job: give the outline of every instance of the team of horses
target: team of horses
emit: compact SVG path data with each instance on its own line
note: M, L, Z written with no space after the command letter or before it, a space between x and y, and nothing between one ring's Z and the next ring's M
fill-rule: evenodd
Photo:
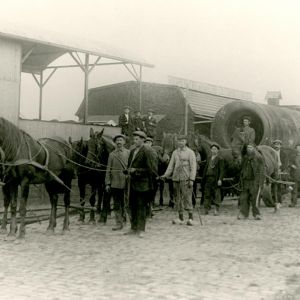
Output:
M95 223L95 211L108 213L110 198L105 192L104 179L109 153L115 148L111 138L104 135L104 130L97 132L91 130L89 140L67 141L58 137L35 140L28 134L4 118L0 118L0 146L1 172L4 200L4 212L1 224L1 232L7 232L7 219L9 204L11 209L10 226L7 238L13 240L17 237L17 208L18 190L20 186L20 201L19 208L20 222L18 238L25 238L26 210L30 184L44 184L50 199L51 209L49 224L47 230L49 234L53 233L56 226L58 195L63 193L65 210L63 226L63 232L69 231L69 215L72 180L77 176L81 208L78 223L83 223L85 219L86 186L91 185L91 191L89 201L91 206L89 223ZM161 146L152 146L157 153L159 176L165 172L171 155L176 146L176 134L164 134ZM225 163L225 177L231 178L234 184L238 181L241 163L241 153L228 149L221 149L220 153ZM278 160L274 149L268 146L258 146L258 151L264 156L268 178L278 179ZM210 156L210 146L212 142L204 136L198 135L194 138L192 148L201 155L201 161L199 168L199 177L201 178L205 164ZM158 179L159 203L163 206L164 182ZM172 206L173 200L173 193L172 182L168 182L170 199L169 205Z

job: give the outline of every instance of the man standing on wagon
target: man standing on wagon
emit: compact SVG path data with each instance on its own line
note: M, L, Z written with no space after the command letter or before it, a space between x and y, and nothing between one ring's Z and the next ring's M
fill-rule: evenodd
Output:
M121 134L114 136L114 141L116 145L116 149L109 154L105 180L106 190L108 193L111 192L114 204L114 208L116 224L116 227L113 227L112 230L121 230L123 227L123 223L125 212L124 204L125 186L125 182L126 178L123 172L127 167L129 155L129 150L124 147L126 141L126 137Z
M157 175L157 160L155 152L148 146L144 144L147 137L143 131L133 131L134 147L130 152L127 169L124 173L129 175L129 188L130 190L129 201L131 213L131 230L126 234L136 234L140 237L143 237L145 232L146 222L147 203L149 198L149 193L153 188L153 175Z
M119 116L119 125L121 128L121 133L127 136L131 136L133 130L133 126L132 117L130 113L130 108L129 106L125 106L124 108L124 112Z
M154 111L153 109L149 109L148 112L148 114L144 119L145 128L147 136L153 138L154 140L156 135L156 131L157 123L155 117L153 115Z
M192 226L193 224L193 216L192 195L193 187L196 175L197 166L196 157L194 151L190 149L187 145L187 137L182 135L177 137L178 144L178 148L173 151L170 162L166 171L162 178L167 178L172 177L174 188L175 200L178 213L179 217L177 220L173 220L173 224L184 224L184 218L183 213L185 209L188 213L188 218L187 225Z

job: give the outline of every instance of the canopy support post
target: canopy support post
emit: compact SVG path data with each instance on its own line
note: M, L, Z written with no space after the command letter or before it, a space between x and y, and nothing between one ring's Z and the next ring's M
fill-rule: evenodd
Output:
M139 76L139 108L142 113L142 65L140 65Z
M84 79L85 77L84 84L84 100L85 98L84 107L84 124L87 124L88 122L88 86L89 80L88 82L89 72L89 54L85 54L85 58L84 75Z

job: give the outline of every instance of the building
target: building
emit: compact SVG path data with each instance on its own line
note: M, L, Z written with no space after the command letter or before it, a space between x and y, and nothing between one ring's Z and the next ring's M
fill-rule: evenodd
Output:
M158 122L157 131L157 139L161 140L163 132L181 133L188 132L190 135L196 131L202 134L210 136L210 125L216 113L221 107L230 102L237 100L251 101L253 96L249 93L202 83L195 82L187 88L177 84L163 84L144 82L142 84L142 114L146 114L147 110L151 108L155 111L155 116ZM111 120L118 124L118 116L122 113L124 105L129 105L133 110L139 108L140 102L140 95L139 84L134 81L130 81L89 89L88 118L88 122L93 123L105 123ZM76 114L81 121L83 118L84 100L78 109Z

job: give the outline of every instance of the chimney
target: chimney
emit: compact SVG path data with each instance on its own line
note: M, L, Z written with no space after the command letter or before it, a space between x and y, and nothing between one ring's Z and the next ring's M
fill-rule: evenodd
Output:
M266 94L265 99L268 105L273 105L278 106L280 105L280 101L282 98L281 92L279 91L268 91Z

